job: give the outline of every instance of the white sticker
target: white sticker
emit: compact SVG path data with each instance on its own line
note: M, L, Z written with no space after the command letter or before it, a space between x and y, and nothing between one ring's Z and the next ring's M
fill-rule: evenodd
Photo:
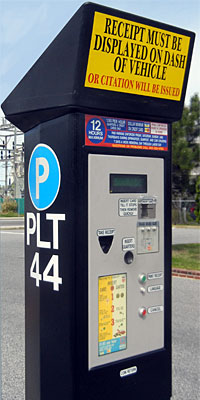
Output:
M138 210L138 200L136 199L132 199L128 198L130 199L120 199L119 202L119 216L124 217L137 216Z
M150 273L147 275L149 281L150 280L163 278L163 272L154 272Z
M164 308L161 304L160 306L153 306L148 308L148 314L156 313L161 312L163 312Z
M133 366L135 367L131 367L120 371L120 377L122 378L130 375L133 374L137 373L137 366Z
M109 228L105 229L101 229L97 230L97 235L98 237L103 236L107 236L114 235L115 233L115 229Z
M143 198L139 199L139 204L148 204L146 205L156 204L157 202L157 198L155 197L147 198L149 197L141 197Z
M123 238L122 243L122 250L125 251L130 250L134 250L135 248L135 238Z
M149 286L147 290L149 294L150 293L161 291L163 290L163 285L155 285L153 286Z
M151 123L151 134L154 134L167 135L167 124L163 123Z

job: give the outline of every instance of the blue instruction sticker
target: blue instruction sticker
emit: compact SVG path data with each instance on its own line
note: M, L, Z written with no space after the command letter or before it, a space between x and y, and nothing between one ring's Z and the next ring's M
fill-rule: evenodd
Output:
M147 150L153 150L168 151L168 125L164 123L143 121L97 116L85 115L85 145L90 146L113 147L127 148Z

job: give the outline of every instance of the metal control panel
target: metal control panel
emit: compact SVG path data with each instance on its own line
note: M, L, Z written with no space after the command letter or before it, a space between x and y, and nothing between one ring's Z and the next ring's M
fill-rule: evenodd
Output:
M88 154L88 226L89 238L88 245L89 267L89 290L88 294L89 334L88 342L89 350L89 369L115 361L163 348L164 344L164 188L164 168L163 159Z
M137 225L137 242L138 244L137 249L137 253L139 254L152 253L159 252L159 221L154 221L148 222L150 221L146 222L138 222Z

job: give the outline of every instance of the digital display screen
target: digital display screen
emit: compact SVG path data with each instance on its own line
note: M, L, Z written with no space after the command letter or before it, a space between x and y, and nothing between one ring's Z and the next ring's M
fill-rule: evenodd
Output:
M147 193L147 175L137 174L110 174L110 193Z

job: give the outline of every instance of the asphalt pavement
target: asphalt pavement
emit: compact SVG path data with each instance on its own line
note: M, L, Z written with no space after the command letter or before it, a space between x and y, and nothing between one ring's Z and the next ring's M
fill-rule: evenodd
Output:
M3 229L12 227L13 228L18 227L23 228L24 226L24 218L22 217L11 218L7 217L9 218L0 218L0 229L2 229L3 227Z
M200 243L200 229L188 227L186 228L173 227L172 230L172 244L176 244L195 243ZM0 230L18 229L22 229L24 226L24 218L22 217L18 217L14 218L0 218Z
M200 243L200 229L198 228L189 228L191 227L183 228L179 228L173 227L172 230L172 244L179 244L196 243Z
M0 231L0 254L2 305L2 400L24 400L24 388L25 384L24 371L25 353L24 346L24 267L23 246L24 236L22 231ZM173 395L172 400L198 400L200 397L199 378L200 374L200 356L199 352L200 324L199 304L200 296L200 282L192 279L177 278L173 278L173 383Z
M200 312L199 306L200 302L200 282L192 279L181 278L173 277L172 282L172 344L173 364L172 368L173 384L173 400L200 400L200 382L199 378L200 374Z
M18 233L13 231L11 233L6 231L0 231L0 243L1 293L2 334L2 400L24 400L24 387L25 383L24 376L25 354L24 341L24 262L24 236L23 231Z

